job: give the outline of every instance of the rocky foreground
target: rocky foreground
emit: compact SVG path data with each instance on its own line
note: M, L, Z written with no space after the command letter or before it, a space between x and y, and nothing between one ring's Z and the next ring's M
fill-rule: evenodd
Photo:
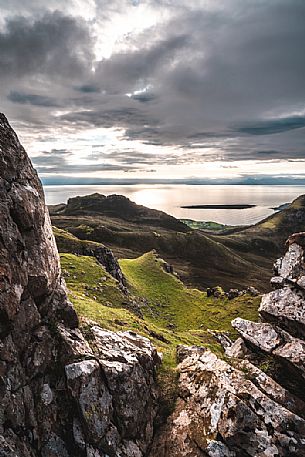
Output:
M94 325L88 325L85 338L78 327L78 317L68 300L60 269L58 256L40 182L25 152L4 116L0 115L0 444L0 457L190 457L305 456L305 364L305 267L304 263L305 233L290 237L287 253L275 264L274 290L263 297L260 309L261 322L256 323L236 318L233 325L242 337L226 348L226 353L222 358L203 348L193 347L178 347L179 392L174 411L165 424L156 430L154 426L158 409L158 388L155 374L161 358L148 340L130 332L113 333Z
M257 323L237 318L231 324L242 336L228 347L224 358L219 358L211 352L197 347L182 347L178 349L180 379L179 384L179 395L175 410L165 425L155 438L151 457L176 457L209 456L213 457L278 456L305 456L305 343L304 339L305 323L305 266L304 262L305 232L290 236L288 243L289 247L284 257L278 260L275 265L275 274L271 282L277 288L263 297L260 308L261 322Z
M160 361L156 351L147 339L128 332L118 334L93 326L88 330L87 341L78 328L78 318L66 295L65 285L60 272L59 259L40 182L25 152L5 117L0 115L0 359L0 457L66 457L71 456L103 457L108 456L143 457L153 437L153 422L157 408L157 392L155 378L155 370Z

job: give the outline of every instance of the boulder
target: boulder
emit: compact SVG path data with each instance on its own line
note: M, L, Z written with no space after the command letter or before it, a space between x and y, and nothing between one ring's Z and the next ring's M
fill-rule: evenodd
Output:
M290 409L291 402L286 400L291 397L289 392L277 385L261 371L253 367L254 373L252 381L251 376L251 364L240 366L236 368L224 361L208 350L200 355L196 349L193 354L186 358L179 366L180 376L179 396L175 410L165 426L159 433L156 439L150 456L169 457L210 456L220 455L239 456L272 456L303 455L305 451L304 435L305 431L305 420ZM276 392L273 397L266 391L269 384L269 390ZM249 376L244 376L247 370Z
M283 258L277 261L274 268L275 276L271 282L276 289L263 297L260 307L261 322L252 322L238 317L231 324L239 332L240 336L233 344L226 345L226 359L222 359L208 350L203 350L193 347L179 349L179 388L178 397L174 411L156 437L149 457L181 457L218 456L244 457L305 456L305 405L304 401L305 317L304 261L305 233L293 235L287 242L288 249Z

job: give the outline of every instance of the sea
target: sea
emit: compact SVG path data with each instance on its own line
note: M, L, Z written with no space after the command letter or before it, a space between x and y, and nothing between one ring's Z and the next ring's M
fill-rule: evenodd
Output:
M305 194L305 186L291 186L279 185L275 186L259 185L188 185L180 184L176 185L166 184L137 184L133 185L45 185L44 188L47 204L54 204L65 203L70 197L87 195L97 192L104 195L117 194L124 195L137 204L163 211L180 219L190 219L198 221L213 221L228 225L249 225L254 224L274 213L274 208L292 201L300 195ZM253 208L241 209L185 209L180 207L187 205L211 205L219 205L246 204L257 205Z

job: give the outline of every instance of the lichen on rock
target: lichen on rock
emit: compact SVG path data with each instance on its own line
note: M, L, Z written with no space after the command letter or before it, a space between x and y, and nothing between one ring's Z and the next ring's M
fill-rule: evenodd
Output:
M79 328L77 315L67 297L65 283L61 276L59 260L41 184L26 153L4 115L0 114L0 386L0 455L4 457L114 457L144 457L151 440L154 420L157 409L157 395L155 372L160 361L155 349L146 338L127 333L117 334L93 327L91 342L86 341Z
M195 457L199 456L222 457L245 457L301 456L305 455L305 412L304 393L305 327L304 312L305 308L304 265L305 232L292 236L288 241L288 249L284 257L276 262L274 270L276 275L271 282L277 288L263 297L260 308L261 322L253 322L238 318L231 323L239 333L241 337L226 350L227 359L223 360L208 350L200 350L194 347L179 349L178 356L180 362L179 397L174 411L156 437L149 457ZM274 364L273 373L265 373L262 360L268 360L268 364Z

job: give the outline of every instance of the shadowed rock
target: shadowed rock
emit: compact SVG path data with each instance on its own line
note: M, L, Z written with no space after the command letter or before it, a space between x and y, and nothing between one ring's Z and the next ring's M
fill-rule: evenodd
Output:
M0 453L1 457L95 457L117 456L126 457L144 457L152 437L153 423L157 406L157 394L155 382L155 370L160 361L155 349L146 339L129 333L116 334L96 327L90 331L90 343L86 341L78 327L78 318L67 297L65 284L61 276L59 260L41 184L26 153L4 115L0 114Z

